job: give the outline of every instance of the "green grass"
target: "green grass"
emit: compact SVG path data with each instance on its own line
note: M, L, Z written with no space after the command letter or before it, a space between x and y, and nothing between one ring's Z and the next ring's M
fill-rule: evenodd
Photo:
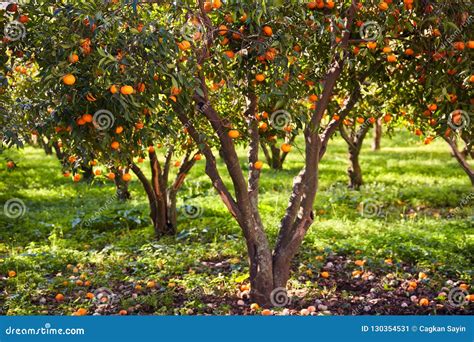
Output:
M42 150L28 146L25 150L11 150L1 156L14 159L19 167L13 171L0 168L0 205L13 198L20 198L28 209L21 218L12 219L0 214L0 314L71 314L78 306L89 307L94 305L83 299L84 293L102 287L108 287L121 294L116 305L122 308L141 308L136 310L158 314L183 314L206 312L211 304L202 302L202 293L212 304L212 314L232 313L231 303L235 302L237 284L244 282L247 270L245 246L239 228L218 198L204 173L204 160L192 170L179 197L179 205L192 204L200 208L201 216L191 220L181 212L179 216L179 233L177 237L155 241L148 219L148 207L144 193L135 177L131 184L132 200L126 203L108 200L114 195L114 185L107 181L97 181L91 185L74 183L62 176L59 163L54 156L46 156ZM336 137L320 166L320 186L315 205L317 215L293 267L292 288L321 289L311 272L317 275L322 265L314 260L317 255L328 257L335 255L366 259L373 269L384 269L383 259L392 258L398 268L408 264L412 273L421 270L431 274L433 291L439 291L447 278L471 282L474 250L474 240L472 203L452 218L447 217L472 191L469 181L449 152L446 143L439 141L427 146L405 132L399 132L391 139L384 137L382 151L372 152L368 138L361 153L361 164L366 185L358 192L346 189L347 152L343 141ZM289 156L281 172L264 168L260 188L260 209L270 238L273 242L291 190L292 179L303 165L301 152L297 147ZM145 285L151 278L157 282L159 296L147 290L136 298L131 295L136 284ZM81 272L92 282L91 287L79 289L73 284ZM103 206L104 212L90 228L79 224L92 217ZM375 205L378 216L362 215L363 205ZM61 305L52 300L58 292L64 293L68 299ZM67 264L79 265L79 273L74 274ZM10 269L18 273L14 278L5 278ZM239 153L245 165L245 150ZM225 177L224 165L220 163L219 167ZM197 296L192 291L197 288L202 292Z

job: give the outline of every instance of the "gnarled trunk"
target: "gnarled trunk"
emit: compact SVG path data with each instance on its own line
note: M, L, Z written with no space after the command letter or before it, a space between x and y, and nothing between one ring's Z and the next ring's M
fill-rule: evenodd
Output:
M451 148L451 151L453 155L456 159L461 167L468 176L471 182L471 184L474 188L474 171L470 165L468 163L466 159L463 155L458 149L456 142L453 138L443 136L444 140L448 143Z
M373 142L372 143L372 150L375 151L380 150L381 146L382 129L381 118L377 120L376 119L375 125Z
M349 166L348 170L349 182L349 188L357 190L361 187L363 183L362 176L362 171L359 162L359 154L360 150L349 147Z

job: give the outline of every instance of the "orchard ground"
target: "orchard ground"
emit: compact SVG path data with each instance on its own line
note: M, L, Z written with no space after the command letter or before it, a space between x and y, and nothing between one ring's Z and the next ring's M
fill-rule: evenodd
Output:
M135 177L130 185L133 200L123 204L115 201L113 183L100 177L91 185L74 183L62 175L58 160L37 148L28 147L24 150L8 150L2 157L12 158L19 165L13 170L7 170L4 162L0 172L0 204L17 197L25 203L26 213L16 220L0 214L0 315L50 314L95 314L261 314L261 309L249 302L246 251L239 228L216 195L204 172L204 161L199 162L188 177L180 196L179 235L156 241L148 217L148 205L141 186ZM391 139L384 135L381 152L370 151L370 139L366 139L361 158L365 186L359 191L347 190L347 153L345 143L338 137L321 164L320 188L315 206L316 218L293 265L288 299L283 307L273 309L272 314L381 314L466 314L474 312L472 302L459 306L448 302L449 291L460 287L471 293L474 240L472 200L457 211L463 200L471 198L472 189L468 179L450 154L444 140L424 146L419 138L400 131ZM265 166L260 185L263 219L273 241L291 189L291 181L303 164L302 151L294 148L281 171L274 171ZM240 150L241 162L246 163L245 152Z

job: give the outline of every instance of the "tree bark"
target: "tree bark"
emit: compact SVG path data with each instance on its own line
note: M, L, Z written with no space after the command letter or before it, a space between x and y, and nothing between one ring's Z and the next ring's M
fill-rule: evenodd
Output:
M357 190L361 187L363 183L362 176L362 171L359 162L359 150L349 147L349 166L348 170L349 182L349 188Z
M118 200L124 202L131 199L131 195L128 189L128 183L124 181L123 181L122 177L124 173L119 171L115 169L111 171L115 174L114 182L116 187L116 195Z
M382 118L379 118L375 123L374 133L374 137L372 145L372 150L375 151L380 150L381 146L382 126L381 122Z

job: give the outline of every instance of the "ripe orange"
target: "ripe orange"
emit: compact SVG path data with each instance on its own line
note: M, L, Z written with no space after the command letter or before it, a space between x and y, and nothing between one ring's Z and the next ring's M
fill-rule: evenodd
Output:
M12 278L16 276L16 272L12 270L8 272L8 277Z
M108 172L107 178L111 180L114 180L115 178L115 174L111 172L109 174Z
M134 90L132 86L126 85L127 86L122 86L120 90L121 94L124 95L129 95L133 94Z
M63 294L59 293L55 296L55 300L59 302L63 301L65 298Z
M6 164L7 168L9 169L13 169L15 167L15 163L12 161L8 161Z
M461 51L465 49L465 46L464 42L455 42L454 44L453 42L453 47L457 50Z
M218 29L219 31L218 30L219 35L224 36L228 33L228 29L226 25L220 25Z
M316 9L317 5L316 2L310 2L307 4L307 8L311 10L312 10Z
M474 83L474 75L471 75L469 79L470 84L471 83Z
M378 6L381 11L386 11L388 8L388 4L386 2L382 1L383 2L380 2Z
M19 22L24 24L28 22L29 21L29 17L28 16L23 14L24 15L20 15L18 20Z
M259 130L265 132L268 128L268 124L264 122L261 122L259 125Z
M63 172L63 176L67 178L70 177L70 172L68 171L64 173Z
M117 128L116 126L115 132L116 134L120 134L122 133L124 129L123 126L118 126Z
M226 51L224 52L228 58L233 59L235 57L235 53L234 52L229 50L230 51Z
M409 48L405 50L405 54L409 56L412 56L414 54L414 50L410 48Z
M372 118L369 118L369 122L372 124L375 123L376 119L374 117L370 117Z
M148 152L150 153L154 153L155 152L155 148L153 146L149 146L148 148Z
M113 85L109 88L109 90L112 94L116 94L118 91L118 90L117 86Z
M191 47L191 43L189 41L185 40L183 41L179 43L178 42L178 47L181 51L185 51L190 49Z
M387 61L391 63L393 63L397 61L397 57L396 56L392 54L392 55L387 56Z
M123 173L122 180L126 182L127 182L131 181L132 177L130 173L125 173L124 175Z
M419 272L419 276L418 274L419 279L424 279L428 278L428 275L427 274L423 272Z
M432 111L436 111L437 109L437 105L435 104L430 104L428 107L429 110Z
M118 150L120 146L120 143L116 141L115 141L111 143L111 148L115 150Z
M338 115L333 115L332 119L335 121L338 121L340 118L340 116Z
M367 44L367 48L369 48L371 50L375 50L377 46L377 43L375 42L368 42Z
M392 50L390 47L387 46L383 48L383 52L385 53L389 53L393 51Z
M420 136L424 133L419 129L416 129L415 131L415 135Z
M269 26L264 26L262 30L263 30L264 35L271 37L273 35L273 31L271 27Z
M79 182L81 180L81 176L80 174L76 174L75 176L74 174L73 181L75 182Z
M269 316L273 314L273 313L272 311L268 309L263 309L265 310L262 310L261 314L264 316Z
M314 102L313 103L318 101L318 96L314 94L311 94L308 99L309 99L310 102Z
M199 161L202 159L202 158L201 154L197 154L194 156L194 160Z
M390 114L386 114L383 118L385 123L389 123L392 119L392 116Z
M363 122L365 121L364 118L360 117L359 117L356 119L359 124L365 123Z
M70 74L66 74L62 79L64 84L70 86L74 85L76 83L76 79L74 75Z
M422 298L421 300L420 298L419 305L422 306L428 306L429 304L429 300L426 298Z
M204 1L204 8L205 12L211 12L212 10L212 3L210 1L206 1L205 3Z
M86 295L86 298L88 299L92 299L96 296L92 293L88 292Z
M285 143L281 145L281 150L285 153L289 153L291 151L292 147L290 144L286 143Z
M151 288L151 289L156 287L156 285L155 281L148 281L146 286L147 288Z
M82 116L82 120L83 120L87 123L91 123L93 120L93 116L90 114L85 114Z
M124 316L128 314L129 313L125 310L120 310L119 313L119 315Z
M467 45L469 49L474 49L474 41L470 40L472 41L468 41Z
M263 82L265 79L266 78L264 74L257 74L255 78L258 82Z
M94 171L94 173L96 176L100 176L102 173L100 169L98 169Z
M143 83L138 83L137 87L137 91L140 92L144 92L146 88L146 85Z
M79 56L76 54L71 54L68 58L69 62L71 63L75 63L79 61Z
M330 9L334 8L335 4L333 1L330 0L326 2L326 6L329 10Z
M263 162L261 161L256 161L254 164L254 168L257 170L261 170L263 167Z
M228 132L228 136L233 139L237 139L240 135L239 131L235 130L231 130Z
M320 274L322 278L326 278L325 279L329 278L329 272L323 271L325 272L321 272L321 274Z

